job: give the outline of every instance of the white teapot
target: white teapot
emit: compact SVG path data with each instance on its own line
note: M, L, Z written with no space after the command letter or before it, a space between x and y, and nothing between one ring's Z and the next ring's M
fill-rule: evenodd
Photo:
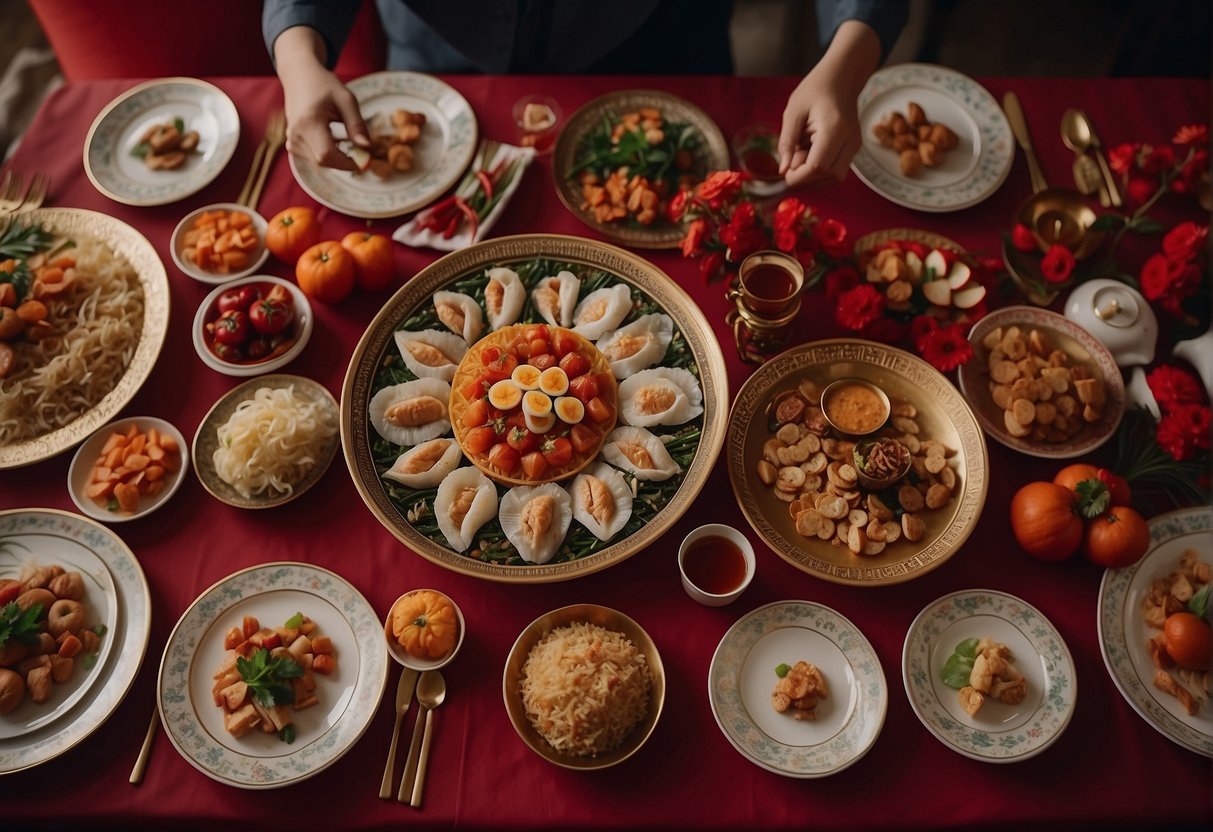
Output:
M1135 368L1125 390L1130 403L1148 408L1157 420L1161 412L1148 386L1142 366L1153 362L1158 336L1158 323L1154 311L1140 293L1123 283L1113 279L1095 279L1083 283L1074 289L1066 303L1065 316L1085 329L1108 348L1119 366Z

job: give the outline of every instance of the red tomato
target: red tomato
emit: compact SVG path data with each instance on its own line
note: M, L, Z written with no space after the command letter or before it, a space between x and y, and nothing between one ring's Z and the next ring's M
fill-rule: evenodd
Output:
M293 304L293 299L289 291L286 287L279 284L273 284L265 296L266 300L275 300L289 304Z
M513 371L519 363L517 357L510 353L501 353L492 361L486 363L486 372L500 374L500 379L509 378Z
M10 602L15 600L21 593L21 586L20 582L12 579L6 579L0 582L0 606L3 606Z
M541 477L547 466L547 462L542 453L538 451L534 451L523 456L521 460L524 473L528 479L535 480Z
M510 344L508 351L521 361L530 357L529 347L530 349L530 341L523 336L519 336Z
M265 360L273 350L273 346L266 336L260 336L254 338L247 344L246 349L248 359L255 361Z
M586 358L575 352L571 352L564 355L560 360L559 365L571 380L584 375L590 368L590 362Z
M547 340L543 338L534 338L530 340L528 355L534 357L548 354L549 350L549 345Z
M572 445L568 439L563 437L547 438L540 447L544 458L549 465L558 468L568 464L572 460L573 449Z
M271 632L271 633L263 637L261 646L268 650L272 650L282 645L282 637L276 632Z
M265 299L254 302L248 313L250 322L255 330L261 334L273 335L284 331L294 318L293 307L276 300Z
M1131 505L1131 491L1127 479L1104 468L1099 468L1097 475L1098 479L1106 484L1111 494L1111 505L1116 506L1122 506L1127 507Z
M548 328L546 324L538 324L529 326L523 330L523 337L529 341L540 340L547 340L549 336Z
M260 298L260 291L255 285L248 284L230 289L222 293L217 300L217 308L221 313L233 309L245 311L256 301Z
M494 446L496 436L492 427L486 425L473 428L468 433L465 438L464 444L468 451L475 454L483 454L489 451L490 448Z
M585 453L595 447L598 441L598 435L594 430L583 424L577 424L572 426L570 433L571 442L575 450L579 453Z
M236 309L230 309L220 315L213 325L213 336L216 343L231 346L237 346L241 344L249 337L249 321L246 313Z
M489 452L489 462L495 467L507 473L511 473L518 467L521 457L518 451L504 443L494 444Z
M486 370L463 388L462 392L465 398L472 400L483 398L487 396L489 389L495 382L508 377L508 375L502 375L493 371Z
M591 375L583 375L570 380L569 394L580 400L584 404L586 404L595 398L599 396L599 385L597 379Z
M587 415L595 422L600 423L608 421L612 417L612 412L610 407L601 396L596 396L589 401L585 405Z
M216 341L213 345L213 353L222 360L231 363L239 363L244 361L245 357L239 346L221 343Z
M558 359L553 355L545 353L543 354L533 355L528 359L528 363L533 366L542 371L558 365Z
M562 357L576 350L578 346L577 338L568 330L553 328L550 335L550 341L552 352L558 356Z
M487 346L482 350L481 359L483 365L488 366L499 357L502 353L501 349L495 346Z
M506 430L515 428L526 429L525 414L520 410L514 410L508 416L504 417L503 422Z
M489 421L489 406L486 399L477 399L470 404L463 414L462 420L465 427L472 428L484 425Z
M527 454L534 450L539 445L539 436L526 428L513 427L507 433L507 442L510 447L516 450L521 454Z
M386 236L365 231L355 231L346 235L341 241L341 246L350 253L355 263L356 281L359 288L368 291L381 291L391 286L395 278L395 268L391 241Z

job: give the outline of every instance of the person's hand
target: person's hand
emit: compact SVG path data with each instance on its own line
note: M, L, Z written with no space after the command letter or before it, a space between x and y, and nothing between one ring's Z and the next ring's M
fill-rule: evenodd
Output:
M352 171L357 168L352 159L338 149L329 126L331 122L342 122L353 144L364 147L369 145L368 131L354 96L318 58L315 33L304 27L296 27L282 32L275 44L278 73L283 86L287 131L287 148L289 152L327 167Z

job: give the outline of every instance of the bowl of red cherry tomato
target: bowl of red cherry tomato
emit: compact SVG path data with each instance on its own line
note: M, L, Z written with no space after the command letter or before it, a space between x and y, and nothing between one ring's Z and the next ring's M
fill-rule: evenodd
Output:
M268 275L256 275L225 283L210 293L198 308L193 325L193 342L198 355L206 365L219 372L234 376L253 376L279 369L289 363L302 351L310 337L313 327L312 311L306 296L290 281Z

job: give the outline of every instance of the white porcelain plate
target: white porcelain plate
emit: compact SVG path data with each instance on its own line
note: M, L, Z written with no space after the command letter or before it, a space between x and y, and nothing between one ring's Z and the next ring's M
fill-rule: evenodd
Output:
M193 78L167 78L138 85L111 102L96 118L85 141L84 166L88 177L102 194L120 203L142 206L162 205L178 201L202 189L219 175L233 156L240 136L240 122L236 107L227 95L212 84ZM182 166L173 170L152 170L132 151L140 142L148 127L181 119L187 131L195 130L200 134L197 151L189 155Z
M407 172L393 172L385 181L370 172L355 173L323 167L311 161L290 154L290 163L296 180L303 190L323 205L346 215L365 218L381 218L399 216L423 207L450 188L461 176L475 153L478 133L476 118L466 99L451 86L432 76L411 72L378 72L353 80L347 86L357 98L363 116L368 122L377 115L388 119L397 108L422 113L427 117L420 137L414 144L414 168ZM335 122L332 126L335 138L345 140L345 127Z
M898 205L927 212L947 212L972 207L994 193L1009 174L1014 154L1014 142L1008 122L994 97L976 81L954 70L927 64L896 64L872 74L857 100L863 144L851 164L856 175L876 192ZM959 145L942 156L941 163L910 178L901 174L898 151L881 146L873 134L873 128L894 112L905 114L910 101L920 104L930 122L946 124L958 136Z
M311 777L343 757L368 727L382 696L387 676L387 650L378 616L360 592L335 573L308 564L279 562L252 567L229 576L206 590L181 617L168 640L158 675L158 703L162 721L174 746L188 762L213 779L241 788L260 789L280 787ZM223 636L233 627L240 627L245 615L257 617L262 626L280 626L299 611L317 623L319 632L331 638L338 669L331 677L316 675L319 704L293 714L297 735L293 744L256 730L238 739L223 729L223 712L212 700L213 675L224 658Z
M1145 624L1142 614L1142 602L1154 580L1164 578L1177 569L1179 560L1185 550L1194 548L1205 562L1213 561L1213 509L1201 507L1167 513L1149 520L1152 548L1138 564L1121 570L1106 570L1101 584L1098 605L1098 623L1101 651L1108 671L1124 698L1151 726L1176 743L1206 757L1213 758L1213 706L1206 700L1194 716L1189 716L1176 699L1153 686L1154 667L1146 645L1148 640L1159 632Z
M12 713L0 717L0 776L49 761L76 745L103 724L124 698L140 666L148 640L151 616L150 601L146 580L136 558L116 534L92 520L67 512L51 509L20 509L0 512L0 576L8 577L28 559L43 565L58 564L84 573L90 626L103 623L106 627L95 663L87 669L82 658L68 683L55 686L51 700L38 706L27 700Z
M991 590L976 589L954 592L928 605L911 624L904 644L902 661L904 685L912 708L929 731L950 748L963 755L983 762L1006 763L1027 759L1043 751L1061 735L1072 717L1076 695L1076 679L1073 659L1062 637L1041 612L1017 597ZM1012 706L988 699L974 717L967 714L960 706L958 691L945 685L939 673L960 642L984 636L1007 645L1012 653L1014 666L1026 679L1027 695L1022 703Z
M783 601L759 607L738 620L724 635L714 654L708 676L709 699L716 721L730 743L752 763L781 775L798 778L814 778L833 774L855 763L872 747L882 728L888 704L888 689L881 665L870 643L854 624L830 608L807 601ZM819 667L826 681L829 695L818 702L815 720L798 721L789 713L776 713L770 700L778 678L774 669L782 663L792 665L801 659Z

